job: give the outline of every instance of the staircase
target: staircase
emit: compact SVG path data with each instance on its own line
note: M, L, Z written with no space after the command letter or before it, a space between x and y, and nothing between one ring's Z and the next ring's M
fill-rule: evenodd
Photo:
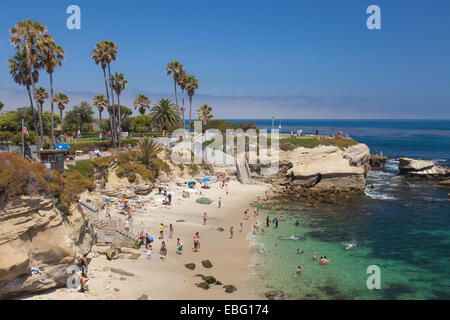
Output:
M242 184L250 184L251 182L250 176L251 176L250 170L246 159L236 159L235 166L236 164L236 171L238 179Z

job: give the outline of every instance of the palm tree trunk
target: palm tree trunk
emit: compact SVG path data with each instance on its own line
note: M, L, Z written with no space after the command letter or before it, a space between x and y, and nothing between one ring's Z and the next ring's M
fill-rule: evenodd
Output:
M105 87L107 95L108 106L108 110L110 117L111 138L112 142L112 146L114 147L115 143L115 138L113 132L113 128L112 113L112 109L111 109L109 93L108 84L106 76L106 71L104 67L103 69L104 75Z
M42 104L41 104L35 99L38 111L38 115L40 131L40 145L38 146L42 147L43 145L43 140L44 142L43 135L44 137L43 130L42 113ZM33 79L31 79L33 89L34 93L36 91L35 86Z
M186 127L185 116L185 106L184 93L184 89L182 89L182 102L183 118L183 129L187 128Z
M181 117L180 110L178 102L177 87L176 79L175 77L175 73L173 78L174 80L174 84L175 98L176 104L178 115L178 119L180 127L181 127L182 123L181 125Z
M27 89L31 105L33 116L34 123L34 127L36 135L36 137L39 137L38 131L37 122L36 114L32 97L29 85L27 85Z
M120 99L120 95L118 94L118 126L118 144L120 148L121 146L121 116Z
M63 120L62 109L60 109L60 118L61 130L64 130L62 129L63 127Z
M51 106L51 144L52 148L54 144L54 112L53 93L53 80L52 73L50 73L50 88Z
M191 119L192 103L192 97L193 96L189 95L190 106L189 117L189 125L188 130L190 130L191 124Z
M111 78L111 72L110 65L108 62L108 67L109 83L109 87L111 91L112 110L113 112L113 126L112 130L114 138L114 143L113 141L114 147L117 147L117 141L118 137L117 132L117 124L116 111L114 105L115 105L114 96L114 92L112 87Z

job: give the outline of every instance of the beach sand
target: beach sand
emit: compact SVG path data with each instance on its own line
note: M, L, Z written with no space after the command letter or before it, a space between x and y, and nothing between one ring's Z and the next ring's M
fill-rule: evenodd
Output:
M23 299L96 299L136 299L146 294L150 300L193 299L197 300L212 299L261 299L251 288L252 273L249 267L256 262L255 248L249 246L248 236L255 220L250 203L266 196L269 186L262 184L243 185L233 180L227 183L229 194L216 183L211 183L211 190L202 190L202 194L193 194L187 199L181 198L181 193L185 188L177 186L173 183L169 185L170 190L176 193L170 207L155 206L153 201L150 206L133 212L133 228L138 234L141 229L154 237L152 260L147 259L146 250L143 246L139 250L124 248L123 258L108 261L105 255L96 252L104 251L109 247L95 246L87 258L92 258L89 265L90 291L84 294L73 289L61 288L36 295L25 297ZM214 277L225 285L232 284L238 289L233 293L226 293L221 285L212 285L208 291L194 285L202 281L197 274ZM168 250L166 261L161 260L159 252L162 240L159 240L159 225L162 221L164 225L164 237ZM200 253L193 253L193 237L197 230L200 234ZM178 236L184 244L183 256L176 255L176 240ZM215 201L209 205L203 205L195 202L201 195ZM201 260L209 259L214 266L209 269L202 267ZM131 276L111 271L111 267L135 274ZM169 239L169 223L174 224L174 237ZM196 263L195 271L184 268L186 263ZM244 220L244 211L248 208L251 215L250 220ZM207 226L203 225L203 214L206 210L208 217ZM129 259L133 251L142 254L136 259ZM234 225L234 238L230 240L229 228ZM222 196L222 208L218 208L218 198ZM159 199L154 190L150 196ZM243 232L239 232L241 222L243 222ZM224 228L223 232L217 231L218 226Z

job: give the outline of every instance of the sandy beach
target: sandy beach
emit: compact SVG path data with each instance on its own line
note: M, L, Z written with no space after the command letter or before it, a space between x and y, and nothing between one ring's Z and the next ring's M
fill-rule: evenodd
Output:
M251 271L249 267L255 263L254 247L249 246L248 236L254 223L253 208L250 203L264 197L269 186L262 184L243 185L233 180L228 183L228 196L225 188L220 188L219 183L211 183L211 189L207 190L202 189L202 195L193 193L187 200L181 197L183 187L178 187L175 183L169 184L170 190L176 193L171 206L156 206L151 203L146 207L133 212L133 227L136 233L142 230L154 237L152 259L148 260L144 246L139 249L123 248L122 258L108 261L105 255L97 253L106 250L107 246L95 246L87 257L91 259L89 266L90 289L88 293L83 294L74 289L60 288L37 295L24 297L26 299L136 299L145 294L150 300L165 299L260 299L250 288ZM226 293L222 285L212 285L208 291L194 285L202 281L196 274L214 277L225 285L232 284L238 289L233 293ZM159 223L164 223L164 240L167 244L168 252L166 260L160 259L159 249L163 240L159 240ZM193 253L193 237L196 231L200 233L200 252ZM178 237L184 242L183 256L176 255L176 241ZM209 205L195 203L201 195L215 201ZM209 259L214 266L209 269L202 267L201 260ZM169 238L169 223L174 224L174 238ZM248 208L251 214L250 220L244 220L244 210ZM185 267L186 263L195 263L195 270L190 270ZM207 225L203 225L203 214L206 210L208 216ZM234 238L230 239L229 228L234 225ZM130 259L133 253L141 254L137 259ZM222 207L218 208L218 198L222 196ZM158 198L154 191L147 197ZM243 222L243 229L240 233L240 222ZM219 227L225 228L223 232L217 231ZM125 274L119 270L125 271L130 274ZM112 216L120 214L113 212Z

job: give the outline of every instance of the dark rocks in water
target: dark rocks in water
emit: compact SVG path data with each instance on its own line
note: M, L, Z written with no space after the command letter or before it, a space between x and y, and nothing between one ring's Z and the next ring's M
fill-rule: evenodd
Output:
M437 165L431 161L419 160L408 158L400 158L398 166L401 175L404 175L412 177L418 177L428 179L433 179L450 176L450 167L448 167Z
M237 288L232 285L226 285L222 287L224 288L226 293L232 293L238 290L237 289Z
M217 231L222 232L224 231L224 228L220 227L219 228L218 226Z
M445 188L450 189L450 179L448 180L446 180L438 182L435 186L439 188Z
M213 276L207 276L202 279L209 284L213 284L217 281L216 280Z
M194 270L196 266L195 263L187 263L189 264L185 264L185 267L190 270Z
M211 260L204 260L200 263L202 263L203 267L208 268L208 269L213 267L213 264L209 261Z
M215 281L217 282L215 284L219 286L222 285L223 285L223 283L219 281Z
M209 289L209 284L206 282L203 282L195 284L197 287L207 290Z
M323 287L319 287L320 290L324 291L325 294L329 296L334 296L338 294L339 292L335 287L329 286L325 286Z
M284 299L285 295L283 291L269 291L265 293L265 297L270 300L280 300Z
M379 169L384 168L387 160L387 157L385 156L373 155L375 156L371 156L369 160L369 165L370 165L372 169Z
M140 296L137 300L148 300L148 296L144 294L145 295Z

